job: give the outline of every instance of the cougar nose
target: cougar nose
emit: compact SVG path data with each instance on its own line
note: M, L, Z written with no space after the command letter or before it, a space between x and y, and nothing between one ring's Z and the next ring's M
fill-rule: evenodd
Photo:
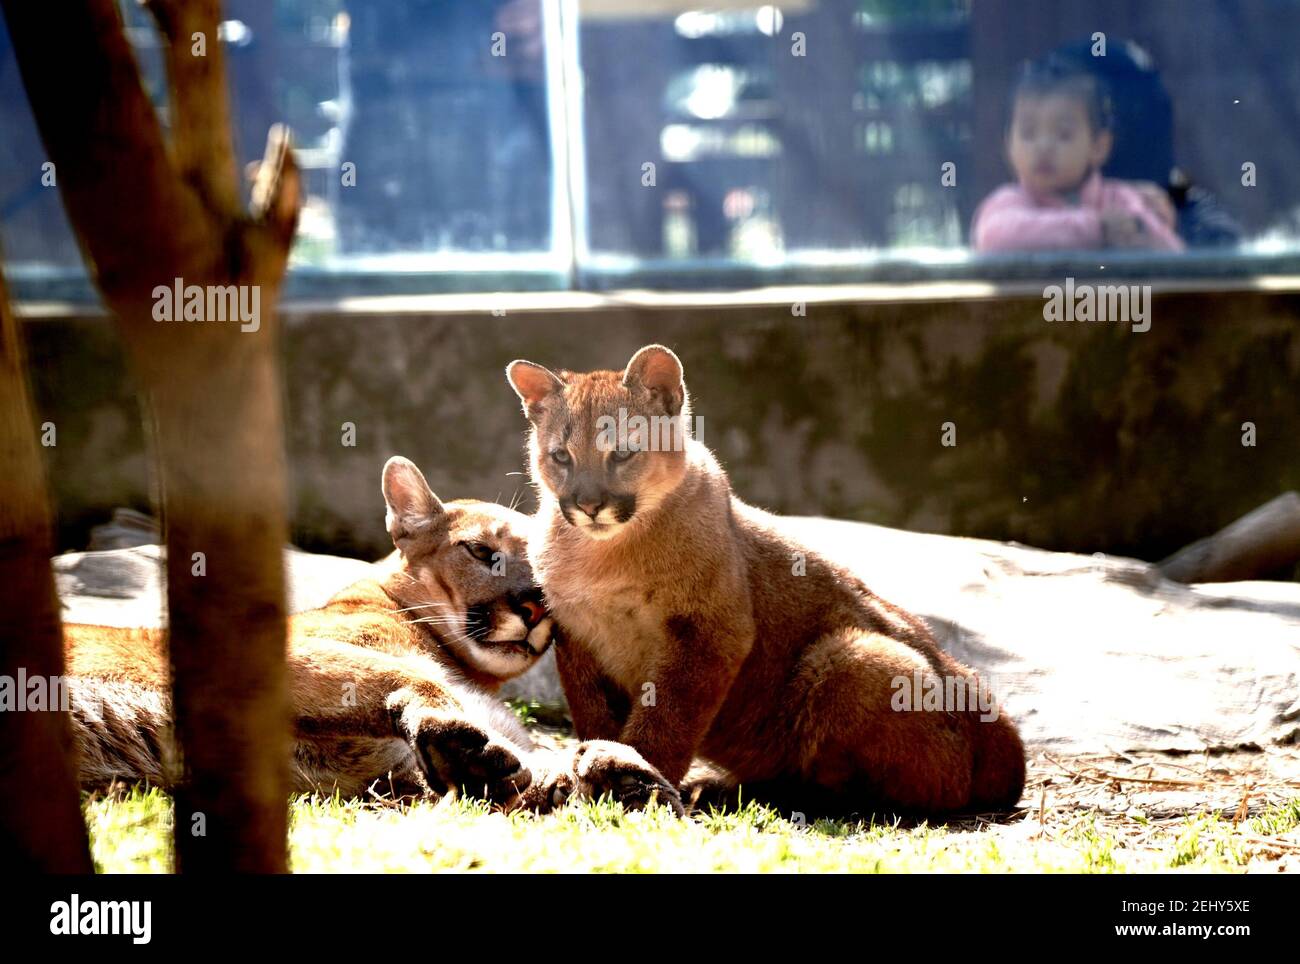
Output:
M529 629L535 626L546 616L545 607L537 596L531 595L518 598L516 602L517 609Z
M579 499L575 500L576 505L586 514L594 520L600 511L605 505L607 500L602 496L594 498Z
M545 615L545 608L540 604L530 600L525 600L521 604L524 614L526 625L531 628L539 623Z

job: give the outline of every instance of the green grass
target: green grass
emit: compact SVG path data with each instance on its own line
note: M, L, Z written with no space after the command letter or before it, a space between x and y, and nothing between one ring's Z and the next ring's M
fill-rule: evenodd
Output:
M515 714L523 725L527 727L533 727L539 722L537 714L542 708L540 703L535 700L511 699L504 702Z
M1300 800L1275 806L1237 826L1217 814L1197 814L1155 828L1142 818L1084 815L1065 828L1040 829L1035 818L973 830L924 825L918 827L821 821L802 827L757 804L738 812L679 819L662 809L630 814L612 802L579 802L554 815L501 814L473 801L455 800L398 807L302 795L291 806L291 861L297 872L560 871L605 872L1084 872L1239 871L1261 851L1257 838L1293 834L1300 828ZM113 797L90 797L84 803L97 869L103 872L166 872L170 863L171 798L155 790L129 789Z

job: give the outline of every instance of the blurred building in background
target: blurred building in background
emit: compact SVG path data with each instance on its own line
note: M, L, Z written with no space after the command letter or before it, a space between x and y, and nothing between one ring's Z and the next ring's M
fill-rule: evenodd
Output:
M785 269L868 266L886 258L903 278L910 263L959 263L974 205L1009 175L1002 150L1009 90L1021 61L1102 34L1112 50L1144 58L1167 92L1173 125L1122 130L1120 153L1138 151L1152 137L1151 155L1172 156L1182 175L1209 190L1244 231L1244 254L1297 252L1300 221L1300 0L1191 0L1175 5L1122 0L793 0L789 3L587 0L229 0L223 37L231 63L242 157L257 160L268 124L280 117L294 127L311 192L297 252L297 265L341 272L419 272L429 290L613 285L655 269L685 270L686 284L728 286L725 268ZM77 269L77 255L54 192L42 183L42 155L5 35L0 31L0 220L12 269ZM122 3L155 90L162 90L156 38L138 4ZM1240 183L1247 161L1257 172L1253 187Z

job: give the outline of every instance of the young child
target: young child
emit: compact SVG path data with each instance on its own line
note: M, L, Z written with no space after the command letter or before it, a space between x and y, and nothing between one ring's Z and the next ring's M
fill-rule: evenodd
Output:
M979 252L1120 248L1179 251L1185 248L1174 227L1173 208L1158 190L1145 192L1130 182L1104 179L1099 172L1113 145L1109 103L1095 76L1066 62L1050 59L1028 65L1015 89L1012 120L1007 135L1007 154L1019 183L1001 186L981 203L972 222L972 247Z

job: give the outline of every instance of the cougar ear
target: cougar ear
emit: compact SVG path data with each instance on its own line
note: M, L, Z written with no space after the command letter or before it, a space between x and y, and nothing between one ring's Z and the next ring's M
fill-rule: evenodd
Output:
M511 362L506 369L507 379L520 399L527 419L534 420L540 415L542 403L553 394L563 389L564 383L556 374L543 366L522 359Z
M661 399L668 415L677 415L682 411L686 398L682 363L670 349L657 344L643 347L633 355L626 368L622 384L627 387L639 386Z
M382 477L382 489L386 505L386 522L389 533L398 549L404 551L411 539L434 530L435 524L444 513L444 506L428 485L424 476L416 465L406 458L394 456L385 464Z

